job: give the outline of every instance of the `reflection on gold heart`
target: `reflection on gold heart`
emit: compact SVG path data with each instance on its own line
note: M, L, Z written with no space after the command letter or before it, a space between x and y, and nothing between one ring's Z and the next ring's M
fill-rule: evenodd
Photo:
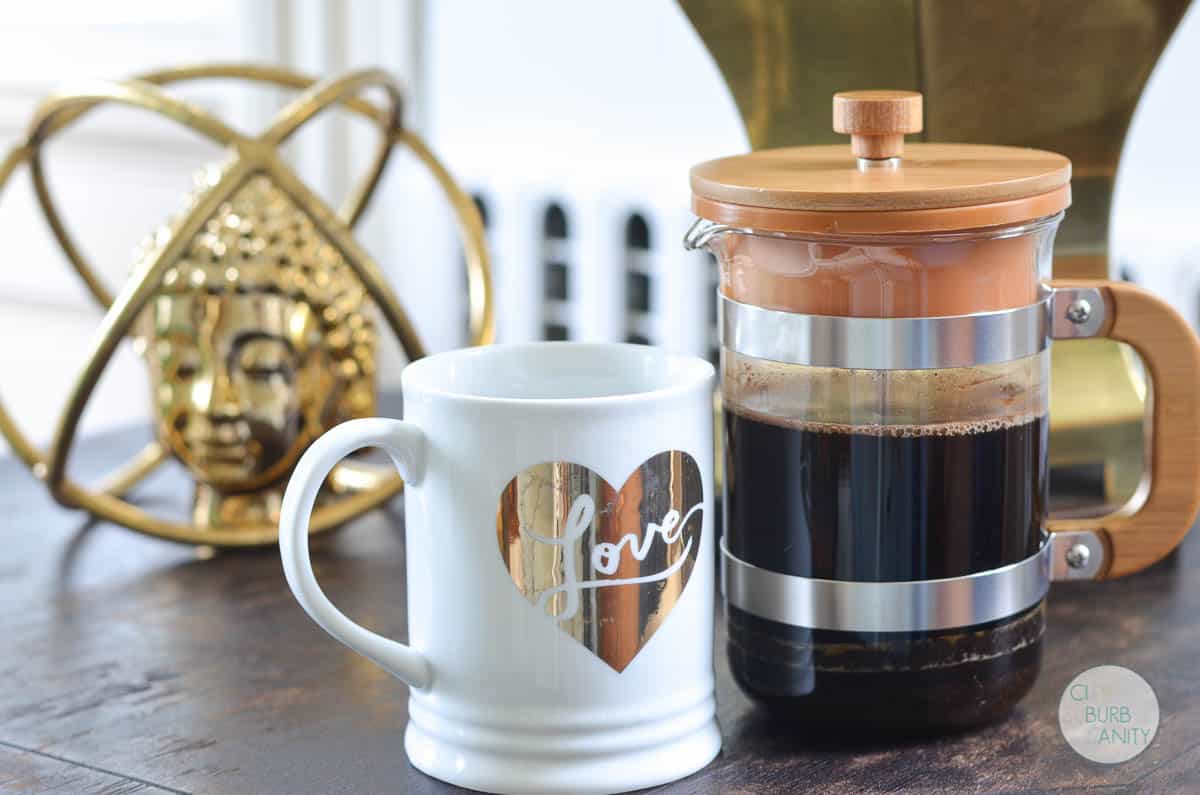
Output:
M624 670L663 622L680 599L698 556L703 520L703 487L700 469L689 453L669 451L654 455L639 466L618 491L585 466L564 462L549 462L531 466L514 477L501 493L497 517L497 535L501 557L518 590L561 628L617 672Z

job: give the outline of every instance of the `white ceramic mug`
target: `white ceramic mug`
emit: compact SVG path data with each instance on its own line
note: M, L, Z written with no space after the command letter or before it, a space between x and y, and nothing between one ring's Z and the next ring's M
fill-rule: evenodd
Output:
M305 611L331 635L408 683L411 689L405 749L416 768L454 784L492 792L619 792L665 783L704 767L720 749L714 702L713 637L712 366L702 360L635 345L539 343L460 350L419 359L402 372L405 420L367 419L345 422L318 439L300 459L281 506L280 546L287 581ZM318 491L339 459L368 445L387 450L405 480L409 644L386 639L351 621L325 597L314 577L308 551L308 522Z

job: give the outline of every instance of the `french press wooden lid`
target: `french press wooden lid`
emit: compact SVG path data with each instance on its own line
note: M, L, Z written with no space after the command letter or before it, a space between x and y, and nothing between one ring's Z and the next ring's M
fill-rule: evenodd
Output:
M690 171L694 212L702 218L732 227L781 232L840 234L875 234L952 231L1013 224L1056 214L1070 205L1071 162L1063 155L1034 149L968 144L932 143L905 144L904 135L922 131L922 96L909 91L858 91L837 93L833 99L833 129L851 136L850 144L769 149L700 163Z

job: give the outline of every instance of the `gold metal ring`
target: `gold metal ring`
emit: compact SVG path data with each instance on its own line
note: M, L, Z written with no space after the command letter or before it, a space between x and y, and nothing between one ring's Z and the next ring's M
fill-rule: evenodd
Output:
M468 281L470 344L489 344L495 338L489 263L481 217L472 199L459 187L421 138L401 124L401 95L398 85L382 70L361 70L323 81L277 67L234 64L215 64L151 72L125 82L91 84L80 91L52 96L37 109L25 140L14 147L0 164L0 193L19 165L29 163L35 192L50 228L76 274L106 312L84 368L70 392L48 453L37 449L20 430L0 401L0 429L20 460L47 485L57 502L150 535L191 544L238 547L276 543L277 527L269 522L226 530L204 529L156 517L121 498L170 456L157 440L112 474L101 489L90 489L66 477L66 466L82 412L115 349L153 293L167 264L175 260L182 245L249 175L263 172L310 214L315 225L345 257L410 359L423 357L425 350L381 269L357 243L350 232L361 217L396 146L406 146L429 169L453 209L463 239ZM41 146L94 109L110 102L139 108L164 116L230 148L231 154L217 182L204 193L182 221L174 240L135 273L117 297L111 296L68 233L46 183L41 162ZM329 209L282 161L275 148L304 124L335 104L372 121L380 130L380 144L369 167L338 212ZM211 78L248 80L302 91L278 115L266 131L256 138L245 136L200 109L168 95L161 87L178 82ZM311 521L311 533L324 532L388 500L403 488L399 476L389 471L376 486L318 508ZM388 100L382 108L358 95L368 88L382 88Z

